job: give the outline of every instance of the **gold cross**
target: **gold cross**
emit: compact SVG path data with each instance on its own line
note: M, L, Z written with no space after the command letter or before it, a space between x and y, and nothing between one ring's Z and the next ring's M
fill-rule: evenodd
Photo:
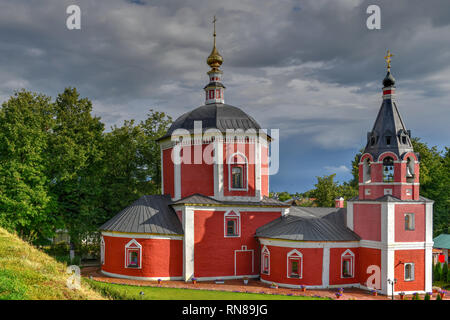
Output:
M387 50L387 55L383 58L385 59L387 63L387 68L389 72L390 70L391 66L390 62L391 64L391 57L394 56L394 55L390 53L390 50Z
M216 22L217 20L215 15L212 22L214 25L214 36L216 36Z

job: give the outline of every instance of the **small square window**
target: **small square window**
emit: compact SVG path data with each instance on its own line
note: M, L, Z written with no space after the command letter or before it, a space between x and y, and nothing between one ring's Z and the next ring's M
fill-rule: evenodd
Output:
M370 195L371 194L371 190L369 189L365 189L365 195Z
M410 231L411 231L415 230L415 218L413 213L405 213L404 218L405 226L405 230Z
M384 195L392 195L392 189L384 189Z
M411 196L412 194L412 189L406 189L406 195Z

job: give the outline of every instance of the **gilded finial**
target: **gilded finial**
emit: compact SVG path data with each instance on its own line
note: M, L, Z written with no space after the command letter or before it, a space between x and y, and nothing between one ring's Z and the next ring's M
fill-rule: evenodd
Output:
M391 57L394 56L394 55L390 53L390 50L387 50L387 54L384 58L386 61L387 65L387 69L390 73L391 65Z
M219 53L216 47L216 22L217 20L215 15L214 18L212 22L214 24L214 28L213 37L214 39L212 52L211 53L207 59L207 63L211 68L210 72L220 72L219 68L223 62L223 58L222 57Z

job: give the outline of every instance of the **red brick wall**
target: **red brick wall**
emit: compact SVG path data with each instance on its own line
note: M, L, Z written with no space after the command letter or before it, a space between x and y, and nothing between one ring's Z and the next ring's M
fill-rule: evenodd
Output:
M364 240L368 240L381 241L381 204L359 204L355 203L353 211L354 221L354 231Z
M358 279L360 284L366 286L366 282L372 273L367 273L367 268L372 265L377 265L380 269L380 278L381 276L381 253L379 249L375 249L367 248L360 247L358 251L357 274Z
M425 290L425 250L396 250L394 255L395 277L398 281L395 287L395 291L421 291ZM415 264L414 268L415 272L415 281L404 281L404 263L411 263L411 262Z
M322 270L323 248L288 248L276 246L267 246L270 252L270 275L261 274L261 279L273 282L295 285L322 285ZM287 276L287 253L295 249L303 255L303 276L301 279L289 278ZM261 251L263 246L259 246Z
M359 248L330 248L330 256L329 279L329 284L332 285L358 283L357 273L356 270L358 266L359 256ZM350 278L341 278L341 256L346 250L350 250L354 255L354 276Z
M188 146L183 148L183 152L186 152L186 149L190 148L191 154L191 164L181 163L181 198L197 193L208 196L214 196L214 165L205 163L202 155L202 164L194 164L194 150L196 146ZM202 146L203 152L207 146L206 144ZM188 157L186 156L186 161L188 161Z
M235 272L235 250L240 250L244 244L248 250L253 250L254 256L254 275L259 274L260 262L260 251L258 243L254 236L257 228L281 216L281 212L240 212L241 216L241 236L236 238L228 238L224 237L224 217L225 211L205 211L199 210L194 212L194 228L195 232L194 243L194 271L195 277L211 277L234 276ZM244 255L238 254L238 270L248 270L251 266L251 259Z
M395 242L421 242L425 241L425 205L421 204L395 204ZM405 230L404 213L414 213L415 219L415 231L409 231Z
M156 239L135 239L138 243L142 245L142 269L125 268L125 245L134 238L104 236L105 246L105 263L102 267L102 270L113 273L130 276L145 277L177 277L182 276L183 266L183 240Z

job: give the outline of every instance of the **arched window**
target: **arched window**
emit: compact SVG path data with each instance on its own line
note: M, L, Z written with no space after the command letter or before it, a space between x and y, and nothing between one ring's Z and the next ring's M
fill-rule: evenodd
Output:
M229 190L247 190L248 186L247 184L248 164L247 158L243 154L239 153L235 153L230 157L228 165L229 173Z
M415 277L414 272L414 263L405 263L404 266L404 280L407 281L413 281Z
M363 182L366 183L371 181L371 166L370 159L366 158L363 162Z
M142 265L142 246L134 239L133 239L127 243L125 247L125 267L128 268L136 268L140 269Z
M103 236L101 236L101 242L100 247L101 251L100 249L101 262L102 266L105 262L105 244Z
M241 230L240 221L240 213L234 210L231 210L224 214L224 236L227 237L239 237L240 235L240 228Z
M261 273L269 275L270 273L270 252L266 246L264 246L261 253Z
M294 249L294 250L290 251L287 256L287 277L290 278L302 278L302 262L303 258L301 253Z
M354 257L355 259L353 252L349 250L346 250L341 256L341 278L350 278L354 277Z
M414 181L414 174L415 162L413 158L412 157L408 157L407 159L406 168L406 181L409 183L413 183Z
M392 157L387 157L383 159L383 182L393 182L394 180L394 162Z

